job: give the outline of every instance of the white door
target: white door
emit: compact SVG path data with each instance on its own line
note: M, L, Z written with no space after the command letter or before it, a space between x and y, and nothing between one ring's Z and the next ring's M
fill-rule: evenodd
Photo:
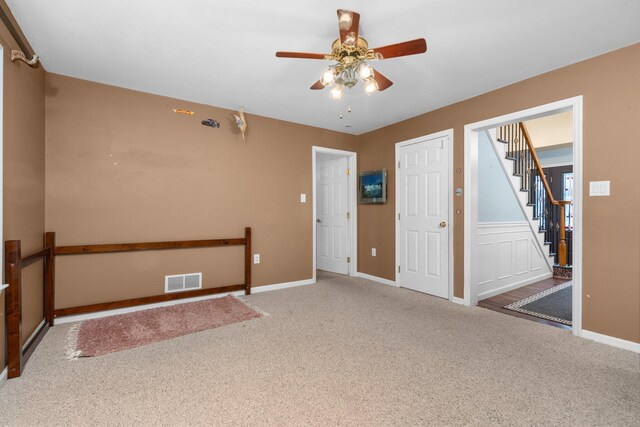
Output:
M400 286L412 289L440 297L449 298L448 235L449 220L448 216L449 160L449 151L448 137L422 141L408 145L399 147L398 152L399 167L398 172L398 192L399 272L398 277Z
M348 210L349 202L347 169L349 160L345 157L331 160L319 161L317 169L317 222L316 226L317 234L317 269L343 274L349 274L348 261L349 250L348 245L349 227Z

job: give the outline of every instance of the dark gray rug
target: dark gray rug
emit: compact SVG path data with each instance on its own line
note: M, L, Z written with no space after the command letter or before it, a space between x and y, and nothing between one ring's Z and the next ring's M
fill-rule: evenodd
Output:
M572 282L567 282L515 302L504 307L510 310L561 323L568 325L572 325Z

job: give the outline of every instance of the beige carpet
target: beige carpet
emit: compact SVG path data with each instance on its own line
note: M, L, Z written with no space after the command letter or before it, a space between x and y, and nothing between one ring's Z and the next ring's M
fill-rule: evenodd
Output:
M32 357L22 378L9 381L0 391L0 424L5 425L434 425L572 425L638 426L640 419L640 357L636 354L575 337L566 331L479 308L465 308L440 299L363 280L324 275L317 285L251 295L248 300L271 316L193 334L118 353L78 360L65 360L64 347L69 324L53 327Z

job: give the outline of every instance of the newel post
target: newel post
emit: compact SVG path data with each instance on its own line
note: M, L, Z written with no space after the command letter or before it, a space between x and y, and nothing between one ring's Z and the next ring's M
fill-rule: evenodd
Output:
M6 294L5 299L5 308L7 327L7 354L8 378L13 378L21 376L22 366L21 318L21 257L21 241L17 240L10 240L5 242L5 279L9 287L5 290Z
M559 217L558 221L559 229L559 235L558 258L558 263L560 267L565 267L567 264L567 248L565 234L565 204L561 202L559 205Z

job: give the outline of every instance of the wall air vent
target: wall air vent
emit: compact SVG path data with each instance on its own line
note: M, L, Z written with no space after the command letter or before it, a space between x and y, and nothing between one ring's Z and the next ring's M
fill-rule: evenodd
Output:
M165 293L177 292L190 290L201 289L202 287L202 273L188 273L190 274L175 275L165 276Z

